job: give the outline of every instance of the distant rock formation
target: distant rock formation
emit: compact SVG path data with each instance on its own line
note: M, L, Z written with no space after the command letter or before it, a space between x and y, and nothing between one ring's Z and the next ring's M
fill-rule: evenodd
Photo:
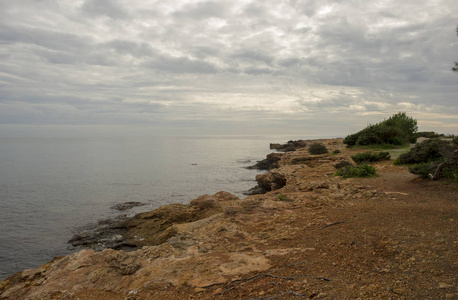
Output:
M290 140L285 144L271 143L270 145L270 149L274 149L278 151L287 152L291 152L296 150L300 148L305 148L307 145L306 141L302 140L295 140L297 141Z
M257 162L255 165L247 167L247 169L270 170L278 167L278 161L282 158L283 154L281 153L272 153L267 155L266 159Z

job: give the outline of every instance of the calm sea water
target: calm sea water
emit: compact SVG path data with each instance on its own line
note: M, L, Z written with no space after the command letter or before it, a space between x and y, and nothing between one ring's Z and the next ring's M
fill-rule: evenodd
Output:
M22 269L34 268L50 260L55 256L70 253L67 242L78 231L94 225L99 220L120 215L118 211L110 208L116 204L131 201L146 202L146 206L135 208L130 214L153 209L168 203L186 203L202 194L211 194L224 190L243 198L242 193L255 185L255 176L260 172L243 168L264 158L269 152L269 142L286 142L287 140L275 140L257 137L156 137L146 138L0 138L0 280Z

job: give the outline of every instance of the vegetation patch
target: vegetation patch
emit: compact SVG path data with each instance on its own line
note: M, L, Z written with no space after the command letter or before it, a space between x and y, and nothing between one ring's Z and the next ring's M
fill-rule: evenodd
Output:
M310 145L308 150L310 154L315 155L328 153L328 151L325 145L321 143L315 143L311 145Z
M374 152L366 151L368 152L359 153L355 155L352 156L352 159L357 163L367 163L379 161L384 160L389 160L391 156L389 152L378 152L372 153Z
M281 201L283 201L290 202L294 200L290 199L284 195L277 195L277 199Z
M340 162L334 165L334 166L336 169L340 169L348 166L352 166L352 164L348 161L340 161Z
M367 126L366 128L354 134L348 135L343 141L348 147L355 146L380 145L386 144L391 145L402 145L408 143L413 143L417 140L415 134L417 131L417 121L411 117L409 117L404 113L400 112L381 122L376 124Z
M440 153L445 148L450 146L450 141L445 140L436 138L426 140L412 148L409 152L400 155L397 161L398 164L412 164L432 162L440 160L444 156Z
M437 179L441 177L454 180L458 180L458 138L456 137L451 140L447 140L436 138L428 139L417 145L408 152L399 156L399 158L393 163L409 165L409 170L411 173L419 175L424 178Z
M368 165L360 165L356 167L352 166L348 166L338 169L338 170L335 175L337 176L341 176L345 178L358 177L375 177L376 175L376 171L375 167Z

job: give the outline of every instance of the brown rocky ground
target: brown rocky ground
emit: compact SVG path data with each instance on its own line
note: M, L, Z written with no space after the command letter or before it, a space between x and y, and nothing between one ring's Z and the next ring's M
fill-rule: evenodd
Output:
M241 200L225 192L198 198L188 206L172 206L140 215L130 221L127 235L133 243L144 247L132 253L108 249L101 252L85 250L55 260L36 269L20 272L0 283L0 299L283 299L458 299L457 280L458 260L457 249L457 216L458 184L441 181L435 182L419 179L401 166L395 166L389 161L375 164L379 178L344 179L334 176L336 162L349 159L350 155L359 150L346 150L340 140L326 140L329 149L340 149L343 153L311 156L304 150L285 153L279 163L280 168L271 171L264 182L270 183L273 190L265 195L250 196Z

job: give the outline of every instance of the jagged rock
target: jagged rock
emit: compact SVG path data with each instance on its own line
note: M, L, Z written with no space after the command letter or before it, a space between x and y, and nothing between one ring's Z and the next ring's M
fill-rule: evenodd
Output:
M107 248L118 249L133 250L146 245L158 245L165 242L177 234L174 224L179 224L196 221L210 216L222 212L222 208L221 204L230 201L238 200L239 198L227 192L220 192L214 195L205 195L191 201L190 205L176 204L165 205L155 210L138 214L133 217L129 218L123 215L113 219L102 220L94 230L85 231L77 234L70 239L69 243L76 247L84 247L99 251Z
M141 206L146 205L146 203L138 202L127 202L119 204L118 204L110 208L115 209L121 211L127 210L137 206Z
M270 174L260 174L256 176L256 180L259 188L267 192L272 190L272 183L271 179Z
M254 187L247 191L243 192L244 195L255 195L264 194L269 191L267 190L266 190L257 185L257 186Z
M283 154L281 153L271 153L267 155L266 159L257 162L255 165L247 167L247 169L249 169L270 170L278 167L278 161L282 158Z
M270 174L271 180L271 188L272 190L276 190L286 186L287 180L286 176L282 171L278 170L272 170Z
M258 185L254 189L261 192L258 194L264 193L282 188L282 187L286 186L287 180L286 176L282 172L275 169L270 172L271 173L265 174L260 174L256 176L256 180Z
M122 224L127 219L126 215L121 215L115 218L102 220L98 222L98 225L94 229L81 232L75 235L68 241L72 246L77 247L86 247L98 251L102 250L106 248L120 249L124 246L124 242L123 235L127 230Z

